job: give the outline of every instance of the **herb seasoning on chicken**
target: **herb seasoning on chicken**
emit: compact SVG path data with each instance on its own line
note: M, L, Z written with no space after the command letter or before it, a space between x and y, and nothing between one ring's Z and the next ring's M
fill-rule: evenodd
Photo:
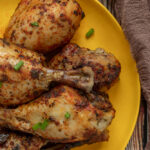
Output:
M48 90L48 87L51 82L51 81L55 81L71 85L72 86L86 90L88 92L92 89L93 85L93 80L94 75L91 69L92 68L83 68L78 70L66 71L58 70L54 70L46 68L42 65L46 62L44 62L44 56L40 55L35 52L31 51L6 43L1 39L0 40L0 80L1 84L0 91L0 104L5 105L16 105L25 103L36 98L43 92Z
M71 43L64 47L62 51L52 58L49 63L49 67L54 69L58 69L67 70L76 69L85 66L87 66L91 67L94 73L95 78L94 79L94 84L95 90L100 90L108 88L118 79L121 70L121 66L119 62L115 57L115 56L110 53L108 53L102 49L100 48L95 49L97 50L91 50L87 48L82 48L75 44L71 44Z
M26 48L44 53L50 52L61 46L62 46L70 41L79 25L82 18L82 11L78 3L74 0L21 0L21 1L16 10L14 14L10 20L9 24L4 35L4 38L9 42L11 42L18 45L23 46Z
M115 111L113 108L106 95L96 94L92 93L87 98L86 94L82 93L79 91L66 86L58 86L53 89L49 92L40 97L34 101L30 103L22 105L15 109L0 109L0 126L9 127L16 130L19 130L37 135L49 140L49 141L57 143L62 143L82 141L95 141L95 139L99 142L102 138L102 134L106 129L109 125L114 117ZM50 121L46 124L46 128L42 129L41 127L36 130L33 129L33 126L38 123L42 123L43 125L45 119ZM65 118L66 112L69 112L70 116L67 115L67 119Z

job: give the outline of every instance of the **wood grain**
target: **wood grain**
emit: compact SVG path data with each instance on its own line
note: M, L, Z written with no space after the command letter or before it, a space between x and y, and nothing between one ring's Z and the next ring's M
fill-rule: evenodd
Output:
M132 136L126 148L126 150L144 150L145 144L146 146L147 138L147 109L146 102L142 96L141 98L141 105L139 114L137 122ZM115 17L114 7L115 5L115 0L99 0L114 16Z

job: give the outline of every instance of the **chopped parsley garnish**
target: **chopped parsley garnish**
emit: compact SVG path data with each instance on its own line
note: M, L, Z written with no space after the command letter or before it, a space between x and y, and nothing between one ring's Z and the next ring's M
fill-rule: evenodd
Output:
M94 29L92 27L86 34L86 38L88 38L92 36L94 32Z
M40 122L36 124L31 128L36 131L36 130L41 129L41 130L45 130L49 123L49 122L46 118L43 122L43 123Z
M22 67L24 63L23 61L19 61L14 67L14 70L18 71L18 69L19 71L21 67Z
M33 130L37 130L41 127L41 123L39 123L35 124L32 128Z
M34 26L38 27L39 26L38 22L32 22L31 25Z
M71 115L70 114L69 112L66 112L65 117L67 119L69 119Z
M48 120L44 120L44 121L41 125L41 129L44 130L45 130L49 123L49 121Z

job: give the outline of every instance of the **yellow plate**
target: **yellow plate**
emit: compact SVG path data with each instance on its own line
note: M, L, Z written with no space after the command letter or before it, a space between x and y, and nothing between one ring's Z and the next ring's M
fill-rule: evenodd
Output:
M113 105L116 110L116 116L109 128L110 132L110 138L108 142L93 144L89 146L86 145L79 148L75 148L75 150L123 150L127 144L131 136L134 129L138 114L139 110L140 100L140 88L139 77L137 72L136 65L130 53L129 43L127 41L120 26L109 12L96 0L78 0L81 6L84 11L86 16L82 22L72 41L77 43L81 46L83 46L94 49L94 48L101 47L113 53L121 62L122 70L120 77L120 81L113 86L109 91L110 99ZM0 37L2 37L5 28L11 15L16 7L19 0L0 0ZM91 28L94 28L95 32L93 36L87 40L85 37L86 32Z

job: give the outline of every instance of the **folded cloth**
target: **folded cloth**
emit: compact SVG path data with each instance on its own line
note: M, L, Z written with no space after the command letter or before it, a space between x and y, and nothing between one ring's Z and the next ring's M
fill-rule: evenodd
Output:
M137 64L138 71L140 76L140 80L143 94L147 102L148 106L148 116L150 122L150 0L114 0L115 4L114 8L116 17L121 25L128 40L130 44L131 50ZM148 142L146 148L146 150L150 150L150 130L148 134L149 135Z

